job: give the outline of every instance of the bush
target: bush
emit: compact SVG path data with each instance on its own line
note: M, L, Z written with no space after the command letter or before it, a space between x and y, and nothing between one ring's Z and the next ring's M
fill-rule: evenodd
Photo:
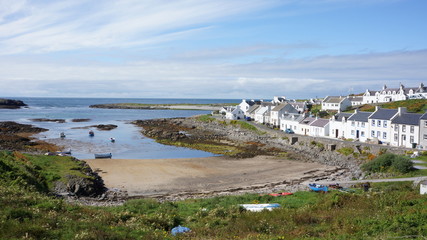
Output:
M383 172L391 170L397 171L402 173L406 173L410 171L413 167L413 163L408 159L406 157L389 153L386 153L379 156L370 162L367 163L362 165L361 167L364 171L375 172Z
M354 149L350 147L344 147L337 150L337 152L338 152L346 156L347 156L354 153Z

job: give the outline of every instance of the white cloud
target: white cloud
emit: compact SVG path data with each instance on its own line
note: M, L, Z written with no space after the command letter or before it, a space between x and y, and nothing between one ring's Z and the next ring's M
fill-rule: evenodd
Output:
M249 0L244 2L223 0L213 1L190 0L184 1L99 1L71 0L67 1L35 3L29 2L25 5L22 3L10 9L4 9L0 17L4 18L12 13L19 13L19 17L0 23L0 54L33 53L39 53L91 48L127 47L174 40L184 34L188 36L196 29L206 29L214 22L223 20L236 15L261 9L272 5L275 1L261 1Z
M379 89L383 83L395 87L400 82L408 86L416 86L421 82L426 80L427 72L427 65L424 60L427 56L427 49L418 51L399 51L387 53L375 53L358 55L324 56L308 59L299 59L293 60L279 59L247 64L236 64L203 63L187 61L182 62L168 61L142 61L120 64L93 64L42 62L37 60L22 62L19 58L14 60L0 58L0 71L2 75L0 96L5 96L14 93L24 95L32 90L35 95L44 96L41 92L49 88L50 95L61 96L97 96L142 97L186 97L213 98L217 97L226 98L266 98L276 95L282 95L301 98L337 94L350 94L349 89L353 89L354 93L363 92L366 88Z

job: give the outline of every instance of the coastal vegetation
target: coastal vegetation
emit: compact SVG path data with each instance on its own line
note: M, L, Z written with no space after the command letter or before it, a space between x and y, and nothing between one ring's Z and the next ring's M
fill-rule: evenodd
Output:
M2 239L189 239L343 239L421 238L427 235L427 200L410 182L390 183L372 183L370 192L363 192L358 185L353 193L334 191L324 194L313 192L297 192L289 196L274 197L270 195L248 194L237 196L227 196L204 199L190 199L173 202L159 202L153 199L141 199L129 200L123 206L109 207L94 207L71 204L47 194L48 187L55 178L46 177L46 167L35 162L34 159L41 161L46 157L24 155L25 159L18 153L2 152L0 156L0 206L0 235ZM251 212L245 210L239 205L249 203L278 203L281 207L273 211ZM170 229L179 225L189 227L192 231L175 237L170 234Z
M370 172L390 172L396 171L402 173L406 173L410 172L413 168L413 164L411 160L406 157L390 153L386 153L379 156L373 160L366 163L362 165L362 169L365 171Z
M427 109L427 99L411 99L409 100L397 101L386 103L378 104L376 105L366 104L356 107L361 111L374 112L375 110L375 106L378 106L382 108L391 109L396 109L399 107L406 107L408 112L415 113L425 113ZM349 112L353 112L354 108L351 108Z
M88 106L91 108L97 108L120 109L163 109L186 110L217 110L222 107L227 106L234 106L239 103L222 103L202 104L188 103L166 104L154 104L132 103L113 103L111 104L97 104Z

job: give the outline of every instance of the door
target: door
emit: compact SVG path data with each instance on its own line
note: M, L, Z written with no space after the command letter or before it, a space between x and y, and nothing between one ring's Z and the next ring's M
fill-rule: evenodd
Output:
M358 140L359 136L359 130L356 130L356 137Z

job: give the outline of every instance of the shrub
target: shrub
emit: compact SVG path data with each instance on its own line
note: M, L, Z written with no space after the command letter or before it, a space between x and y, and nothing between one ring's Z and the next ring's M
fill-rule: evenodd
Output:
M350 147L344 147L337 150L337 151L342 154L346 156L347 156L354 153L354 149Z
M382 172L390 170L399 171L397 172L405 173L409 172L412 168L413 167L413 163L408 159L403 156L393 154L389 153L386 153L379 156L372 161L365 164L361 166L364 171L375 172Z

